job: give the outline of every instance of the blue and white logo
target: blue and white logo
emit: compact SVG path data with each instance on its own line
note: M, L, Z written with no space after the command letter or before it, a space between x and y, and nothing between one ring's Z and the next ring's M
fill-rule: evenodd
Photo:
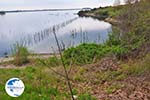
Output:
M8 95L12 97L19 97L24 91L25 87L23 82L18 78L12 78L8 80L5 85L5 89Z

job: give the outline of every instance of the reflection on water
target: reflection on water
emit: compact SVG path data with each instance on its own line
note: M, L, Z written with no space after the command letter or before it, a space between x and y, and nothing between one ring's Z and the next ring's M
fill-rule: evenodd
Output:
M13 13L7 14L4 16L0 16L0 56L2 56L5 54L10 52L10 47L17 42L26 46L32 51L36 53L50 53L57 50L56 47L57 47L54 38L53 34L53 30L56 30L57 35L62 47L62 49L67 48L71 46L75 46L81 43L90 42L102 43L103 42L107 39L108 35L111 30L111 25L108 23L94 19L90 18L82 18L78 17L75 13L78 11L50 11L48 12L42 12L22 13Z

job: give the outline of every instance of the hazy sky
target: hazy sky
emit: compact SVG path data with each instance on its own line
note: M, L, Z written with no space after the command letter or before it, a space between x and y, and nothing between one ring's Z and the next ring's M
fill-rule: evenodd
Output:
M0 0L0 10L7 10L22 9L34 9L49 8L76 8L91 7L96 7L103 6L112 5L114 2L114 0Z

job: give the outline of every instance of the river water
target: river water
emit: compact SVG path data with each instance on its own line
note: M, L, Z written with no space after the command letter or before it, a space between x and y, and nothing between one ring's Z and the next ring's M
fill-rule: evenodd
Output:
M99 43L103 43L108 37L108 35L111 31L111 24L110 24L106 22L91 18L79 17L77 14L77 10L68 11L51 11L31 12L10 13L8 13L4 15L0 15L0 57L2 57L6 54L10 54L14 44L18 44L22 45L27 46L30 51L34 53L52 53L57 50L57 48L53 33L55 29L55 31L58 37L62 49L78 45L82 43L93 43L91 42Z

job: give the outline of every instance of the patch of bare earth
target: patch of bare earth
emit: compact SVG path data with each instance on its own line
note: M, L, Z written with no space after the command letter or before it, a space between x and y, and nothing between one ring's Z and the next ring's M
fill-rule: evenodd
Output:
M127 76L125 79L119 80L112 79L108 81L107 80L99 82L100 80L95 77L95 74L100 72L103 71L112 71L120 69L118 64L115 60L107 58L98 63L80 67L73 68L71 74L71 76L79 75L77 73L81 74L80 75L79 78L80 76L82 80L74 80L72 83L74 88L76 88L82 93L88 92L89 93L96 97L99 100L150 100L150 74L148 73L143 75L137 76ZM84 73L80 73L78 72L80 72L78 68L79 68L85 71ZM109 92L110 90L110 94Z
M99 100L108 100L106 99L111 100L150 100L150 80L149 78L150 76L143 76L145 77L141 76L143 77L130 77L124 80L119 82L119 83L124 85L124 87L114 91L113 93L109 94L103 91L102 90L101 92L102 88L98 89L97 87L97 92L92 95L95 95L98 99ZM103 85L105 87L106 84L100 84ZM112 84L111 82L110 84Z

